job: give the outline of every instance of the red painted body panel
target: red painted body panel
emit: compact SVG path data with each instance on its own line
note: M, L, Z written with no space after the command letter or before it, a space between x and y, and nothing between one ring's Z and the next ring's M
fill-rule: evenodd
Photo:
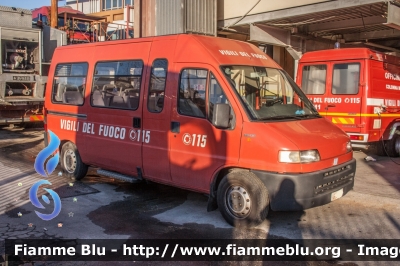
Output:
M387 139L394 124L400 122L400 59L393 56L389 56L366 48L348 48L344 49L339 49L310 52L304 54L299 63L297 78L296 83L302 87L303 75L303 68L306 66L319 65L327 65L325 93L319 95L313 94L307 94L308 98L312 101L320 113L350 135L359 136L363 136L364 140L352 140L356 144L366 144L375 142L382 138ZM332 87L333 65L343 63L356 63L360 64L360 77L358 87L358 93L345 95L343 94L332 94ZM384 110L380 108L386 106ZM379 116L377 112L381 113Z
M264 54L256 47L247 43L219 38L189 35L168 36L66 46L57 48L53 57L46 92L47 128L57 134L62 141L73 141L81 153L83 162L110 170L132 175L137 174L137 167L141 168L144 178L206 193L210 193L210 184L218 171L228 167L251 169L279 173L310 173L326 169L352 160L352 152L347 152L345 147L348 139L345 133L322 118L275 122L251 122L235 94L220 69L220 65L247 65L280 68L275 62ZM177 97L180 75L183 68L195 68L206 69L214 74L215 78L224 90L234 112L236 121L234 129L226 130L217 129L205 118L192 117L179 114L177 110L178 101ZM90 101L95 65L97 61L140 59L144 62L138 110L126 110L92 107ZM56 65L69 62L88 62L89 66L85 92L85 101L82 107L51 103L52 83ZM150 113L147 108L150 73L153 60L158 58L168 59L168 69L163 111L159 113ZM308 150L318 148L322 161L305 164L278 163L278 150ZM137 142L129 138L129 133L133 128L133 118L141 118L141 130L149 131L151 135L149 142ZM124 139L107 138L98 133L101 125L108 125L126 129L126 135ZM80 129L76 131L60 129L61 118L80 123ZM82 132L83 122L94 124L88 134ZM177 122L180 126L179 132L171 132L171 122ZM75 119L68 115L79 115ZM198 145L204 141L204 147Z

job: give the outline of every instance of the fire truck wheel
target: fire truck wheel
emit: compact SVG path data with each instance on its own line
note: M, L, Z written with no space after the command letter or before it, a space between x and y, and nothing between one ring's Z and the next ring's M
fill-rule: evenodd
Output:
M376 150L376 155L381 156L387 156L386 152L384 148L384 143L383 145L382 140L379 140L376 144L375 146Z
M88 166L82 162L82 161L77 148L72 142L67 142L62 146L61 155L61 166L67 176L76 180L80 180L84 177L86 176L88 170Z
M217 200L220 211L227 222L233 226L238 227L252 227L257 225L264 221L267 216L269 209L269 198L267 189L260 179L250 172L242 171L234 171L236 172L231 172L224 177L219 185L217 193Z
M400 135L395 134L392 138L391 140L387 141L386 148L387 151L389 156L392 157L399 157L400 155Z

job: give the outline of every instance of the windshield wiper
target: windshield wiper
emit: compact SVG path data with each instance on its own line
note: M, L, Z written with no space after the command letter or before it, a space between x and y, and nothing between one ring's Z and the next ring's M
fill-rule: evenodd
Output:
M275 120L292 119L301 120L303 119L315 117L322 118L320 117L323 117L318 114L306 114L302 115L290 115L286 116L280 115L282 116L277 116L269 117L259 118L259 120Z
M302 119L301 116L286 116L280 115L282 116L277 116L269 117L259 118L259 120L274 120L289 119L293 119L300 120Z
M316 117L321 118L322 116L318 114L305 114L303 115L302 115L297 116L303 118L307 118Z

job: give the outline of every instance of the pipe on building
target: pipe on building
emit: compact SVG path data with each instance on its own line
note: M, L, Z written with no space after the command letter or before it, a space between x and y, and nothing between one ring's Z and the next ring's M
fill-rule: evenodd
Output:
M127 15L127 19L125 33L125 39L128 39L130 26L130 22L131 18L130 19L131 8L132 8L134 7L130 5L126 5Z
M51 0L51 24L50 24L52 28L57 28L58 24L58 0Z
M261 1L262 0L258 0L245 14L236 21L230 25L223 28L228 28L235 25L239 22L253 10Z

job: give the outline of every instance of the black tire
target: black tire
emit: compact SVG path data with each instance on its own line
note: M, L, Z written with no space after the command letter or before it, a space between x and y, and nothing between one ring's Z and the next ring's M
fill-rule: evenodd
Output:
M62 147L61 152L61 156L60 160L63 171L66 176L76 180L80 180L86 176L88 170L88 166L82 162L82 161L77 148L72 142L66 142Z
M399 157L400 155L400 135L394 134L392 138L386 142L386 147L385 145L388 155L391 157Z
M260 179L250 172L242 171L234 171L226 175L221 181L218 187L217 196L218 207L222 215L229 224L236 227L253 227L258 225L264 221L268 214L269 208L269 197L267 189Z
M375 144L376 154L376 155L381 156L387 156L386 152L384 148L384 143L383 145L382 140L380 140Z

